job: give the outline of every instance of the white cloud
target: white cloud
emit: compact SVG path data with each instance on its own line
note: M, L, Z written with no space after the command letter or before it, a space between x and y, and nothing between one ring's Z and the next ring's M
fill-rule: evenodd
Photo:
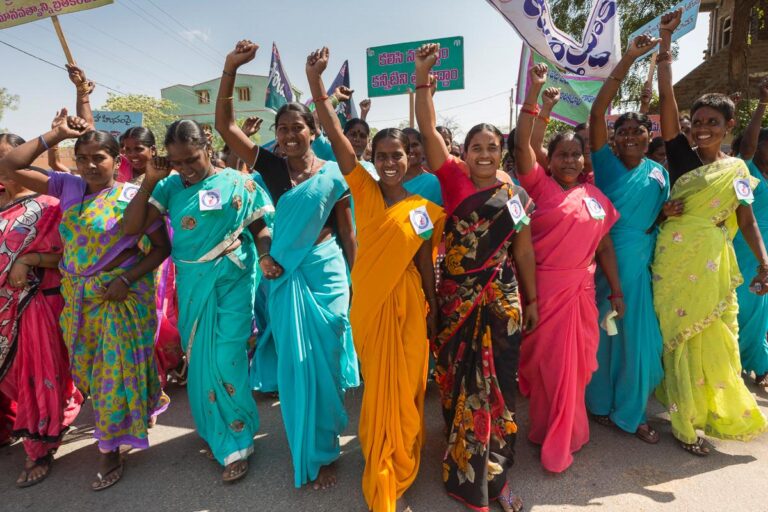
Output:
M200 30L194 29L190 30L181 31L180 34L183 38L190 42L195 42L196 38L204 42L210 41L211 33L210 29Z

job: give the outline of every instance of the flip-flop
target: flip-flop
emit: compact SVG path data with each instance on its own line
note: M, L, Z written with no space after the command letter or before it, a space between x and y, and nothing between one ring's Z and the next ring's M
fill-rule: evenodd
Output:
M91 487L93 491L98 492L113 486L120 481L124 474L125 468L124 457L119 456L117 465L113 467L103 475L99 472L97 472L97 481L92 483ZM110 481L111 475L117 475L116 479Z
M224 473L222 477L223 482L228 483L232 483L244 478L247 473L249 468L248 461L245 459L241 459L226 466ZM233 472L232 469L239 464L240 470L236 472Z
M610 416L606 415L597 415L593 414L592 419L597 423L603 426L609 427L613 427L614 426L614 422L610 419Z
M16 482L16 487L21 488L27 488L40 483L48 477L51 471L53 458L51 453L34 461L34 465L30 468L25 467L22 473L24 476L24 482ZM29 480L29 474L38 467L46 467L47 469L42 475L35 479Z
M641 440L649 444L657 444L660 439L658 432L653 429L648 423L639 426L634 435Z

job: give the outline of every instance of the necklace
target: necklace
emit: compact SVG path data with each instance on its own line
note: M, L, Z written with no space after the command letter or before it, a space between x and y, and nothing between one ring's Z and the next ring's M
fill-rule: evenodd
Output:
M216 169L212 164L206 172L197 183L199 183L216 173ZM182 178L182 182L183 182L185 188L188 188L193 185L193 184L188 181L187 180Z
M296 186L307 179L312 176L314 167L316 162L316 157L314 153L312 153L312 159L308 168L298 173L293 170L287 157L285 159L289 174L292 186Z

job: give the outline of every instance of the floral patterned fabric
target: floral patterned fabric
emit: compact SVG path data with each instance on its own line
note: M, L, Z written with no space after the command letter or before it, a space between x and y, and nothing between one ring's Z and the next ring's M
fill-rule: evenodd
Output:
M448 429L448 445L443 464L443 480L450 495L476 510L487 510L489 502L498 498L506 484L506 470L512 465L517 427L515 419L515 381L521 337L521 310L516 281L509 254L515 227L505 203L516 194L530 216L534 205L523 188L506 184L497 185L470 195L460 202L446 222L445 235L446 256L442 268L442 279L439 289L441 329L433 348L437 361L435 372L441 394L443 415Z
M714 437L747 440L766 428L766 421L742 379L739 359L736 288L742 281L732 243L737 226L736 211L739 203L734 187L736 179L748 180L754 189L758 181L751 177L744 163L740 159L728 158L693 170L679 178L672 189L671 198L685 201L685 211L682 216L670 218L663 223L659 233L653 267L654 303L660 322L664 344L663 360L665 375L658 392L659 399L668 406L674 435L683 443L696 443L697 428Z

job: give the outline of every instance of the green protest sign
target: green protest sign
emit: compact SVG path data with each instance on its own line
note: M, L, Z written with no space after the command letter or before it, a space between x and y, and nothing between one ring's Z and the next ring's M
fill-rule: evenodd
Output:
M561 98L552 111L552 117L573 126L588 120L591 107L604 81L603 79L582 76L562 73L551 63L525 45L522 54L518 86L517 103L522 104L525 100L530 83L528 76L530 68L535 64L544 63L548 65L548 78L541 91L552 86L561 89Z
M422 44L435 42L441 44L437 62L433 69L433 73L437 79L437 86L439 90L452 90L464 88L464 75L463 36L419 41L367 48L367 71L368 97L385 96L403 94L415 89L415 71L414 66L415 52Z

